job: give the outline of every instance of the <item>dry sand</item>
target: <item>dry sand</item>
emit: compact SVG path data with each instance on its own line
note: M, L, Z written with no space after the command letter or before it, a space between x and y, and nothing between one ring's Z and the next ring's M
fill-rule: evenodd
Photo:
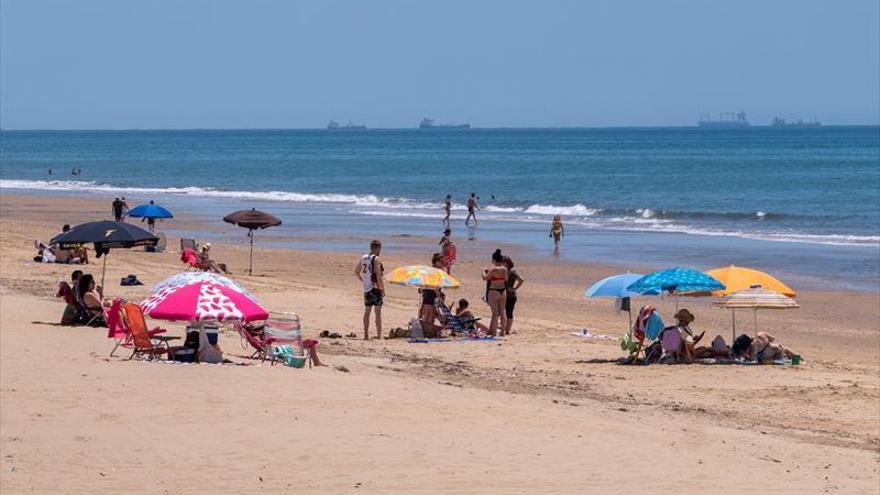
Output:
M108 357L111 344L100 329L57 327L64 303L51 297L58 280L66 279L73 267L32 263L32 239L49 239L61 224L105 217L106 204L90 198L46 198L3 194L0 203L0 484L3 493L238 493L246 491L325 493L734 493L880 493L880 330L878 326L878 293L802 291L800 310L760 313L761 326L807 358L805 366L620 366L611 362L622 354L616 343L576 338L569 332L583 328L617 337L626 326L626 316L613 313L609 300L586 300L579 296L587 282L615 272L614 268L554 261L521 262L518 268L527 280L520 297L515 335L498 343L408 344L402 341L323 340L319 351L331 366L306 371L252 362L234 334L224 334L220 343L235 365L192 365L142 362ZM247 250L243 244L215 243L215 258L229 263L235 278L252 290L267 309L297 311L311 337L323 330L360 333L361 293L351 271L359 254L257 249L255 276L244 276ZM137 300L156 282L181 270L177 253L153 254L117 249L109 257L107 293ZM478 316L485 316L478 275L491 246L461 242L456 274L465 286L452 296L470 298ZM697 317L694 328L730 338L730 315L699 299L682 301ZM386 327L403 326L416 309L415 291L392 286L385 311ZM433 239L421 253L393 250L385 258L386 267L426 261ZM175 220L175 229L224 229L184 216ZM122 288L112 283L135 272L146 286ZM675 304L669 299L659 304L667 318ZM180 325L167 325L170 334L182 334ZM749 318L741 319L741 330L752 330ZM100 275L99 264L87 268Z

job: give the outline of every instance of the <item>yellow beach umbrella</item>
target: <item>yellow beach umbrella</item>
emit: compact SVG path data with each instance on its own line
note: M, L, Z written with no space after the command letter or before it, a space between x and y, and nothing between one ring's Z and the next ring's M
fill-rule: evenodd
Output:
M768 291L775 292L793 298L797 296L796 292L778 279L764 272L754 269L730 265L730 266L713 269L706 272L709 275L718 280L725 285L725 289L711 292L713 296L724 296L736 292L758 286Z
M460 287L460 283L454 278L443 270L423 265L410 265L397 268L393 270L386 276L386 280L391 283L403 286L434 289L439 288L456 288Z

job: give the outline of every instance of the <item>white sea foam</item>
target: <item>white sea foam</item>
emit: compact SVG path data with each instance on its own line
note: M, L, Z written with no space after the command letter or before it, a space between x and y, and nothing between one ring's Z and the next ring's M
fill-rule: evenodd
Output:
M536 204L530 206L523 211L526 213L532 214L549 215L585 216L591 216L600 212L602 210L589 208L581 204L576 204L572 206L566 206L544 205Z
M481 217L499 221L544 223L547 216L558 214L567 216L566 223L593 229L603 229L625 231L678 233L696 235L725 236L779 242L787 242L850 246L880 246L880 236L760 231L732 231L716 230L678 223L668 218L656 218L656 213L649 209L638 209L635 216L600 217L602 210L589 208L581 204L562 206L534 204L526 208L506 207L487 205ZM191 187L149 188L119 187L88 181L42 181L1 179L0 189L20 189L58 191L79 191L112 194L146 195L163 194L197 197L228 198L301 203L346 204L352 207L349 213L362 215L422 218L438 218L439 213L427 212L431 210L441 211L441 202L420 202L405 198L385 198L372 195L361 195L322 193L303 193L280 191L232 191L209 188ZM465 209L464 205L455 204L452 209L459 212ZM754 216L759 219L766 219L766 213L759 211Z

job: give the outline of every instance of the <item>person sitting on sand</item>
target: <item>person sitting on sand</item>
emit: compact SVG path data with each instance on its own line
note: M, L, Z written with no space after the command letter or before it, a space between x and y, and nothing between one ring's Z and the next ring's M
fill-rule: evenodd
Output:
M63 298L66 303L66 306L61 321L61 325L73 325L76 321L79 310L79 306L76 294L76 288L79 280L83 273L81 270L74 270L71 274L71 282L69 285L67 281L60 281L55 296L59 298Z
M680 355L684 363L693 363L695 356L695 346L702 338L705 332L695 336L689 325L695 321L695 317L690 311L685 308L681 308L674 316L678 324L676 328L679 332L681 337L681 344Z
M91 321L93 325L106 325L103 320L103 296L99 286L97 286L91 274L81 275L77 283L77 289L78 301L83 313L86 322Z
M424 322L433 324L438 316L435 302L438 297L445 302L445 295L440 288L423 288L418 290L420 291L422 302L419 313L419 319ZM435 268L442 269L441 256L438 252L432 256L431 265Z
M561 216L557 214L553 217L551 225L550 236L554 241L555 248L555 252L558 252L561 239L564 235L564 229L562 221Z
M216 273L227 273L225 266L214 261L210 257L210 251L212 246L210 243L206 243L199 249L199 268L205 271L208 271Z
M743 334L737 337L731 350L731 355L735 358L745 357L748 360L761 362L782 359L790 359L795 353L776 341L776 337L765 332L758 332L753 338Z

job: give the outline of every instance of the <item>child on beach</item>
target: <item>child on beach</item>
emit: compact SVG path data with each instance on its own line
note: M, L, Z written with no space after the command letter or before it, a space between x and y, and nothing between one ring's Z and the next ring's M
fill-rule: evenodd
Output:
M555 247L555 252L558 252L561 238L564 237L564 229L562 221L561 216L557 214L553 217L551 225L550 233L550 237L553 238Z
M455 311L456 316L465 320L476 320L477 319L469 308L469 301L463 298L458 301L458 305ZM472 324L475 329L483 334L488 335L489 329L483 324L477 321L473 321Z

